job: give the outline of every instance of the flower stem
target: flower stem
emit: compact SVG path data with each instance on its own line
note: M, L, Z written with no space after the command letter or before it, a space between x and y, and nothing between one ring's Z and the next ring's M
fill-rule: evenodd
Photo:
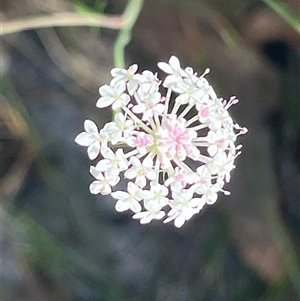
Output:
M208 125L206 124L200 124L192 128L189 129L191 129L195 130L195 131L206 128Z
M189 104L184 110L178 117L178 118L182 118L192 109L193 105Z
M168 114L169 104L170 99L172 91L170 88L168 88L166 96L165 107L164 117L166 114Z
M124 24L121 28L118 35L114 45L114 63L115 67L124 68L125 66L125 48L130 41L132 29L140 13L144 0L130 0L127 5L123 14L122 13L122 17L124 20Z
M189 173L193 173L193 172L189 166L182 161L181 161L178 159L174 157L173 160L179 167L182 167L180 168L189 172Z
M136 122L137 126L138 126L144 129L147 133L151 134L152 132L152 130L146 125L142 122L141 121L138 117L134 116L136 115L132 113L127 107L123 106L122 109L130 116L132 120Z
M185 125L185 127L187 127L196 121L200 120L199 119L198 115L195 115L194 117L188 120L187 121Z

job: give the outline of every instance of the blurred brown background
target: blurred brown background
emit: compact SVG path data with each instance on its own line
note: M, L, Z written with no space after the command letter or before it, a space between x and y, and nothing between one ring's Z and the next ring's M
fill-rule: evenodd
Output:
M190 66L200 74L208 67L212 70L208 77L219 95L225 98L236 95L241 102L230 110L234 118L249 129L249 133L241 138L243 153L237 160L237 167L228 186L232 196L221 196L215 205L206 209L180 229L156 221L144 227L130 218L130 214L117 214L114 209L114 201L109 197L89 195L88 186L92 179L88 172L89 164L85 151L74 143L75 136L83 130L83 122L87 117L96 121L100 127L111 118L108 110L94 110L99 86L110 81L110 70L113 66L113 45L117 32L113 30L83 27L46 28L1 36L1 165L2 237L2 299L12 301L72 300L173 301L251 301L300 301L300 246L299 242L300 224L300 42L299 33L262 1L216 0L147 0L134 28L132 40L126 49L127 66L136 62L142 70L157 71L157 61L167 61L172 54L179 57L183 66ZM89 10L101 13L122 14L127 1L67 0L2 0L1 15L3 21L15 18L62 11ZM295 13L300 14L299 1L282 1Z

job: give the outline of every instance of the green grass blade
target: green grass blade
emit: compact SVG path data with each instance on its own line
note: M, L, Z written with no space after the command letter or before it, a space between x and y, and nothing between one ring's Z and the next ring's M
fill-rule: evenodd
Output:
M270 7L288 23L300 34L300 16L296 15L287 4L284 3L277 0L262 0Z

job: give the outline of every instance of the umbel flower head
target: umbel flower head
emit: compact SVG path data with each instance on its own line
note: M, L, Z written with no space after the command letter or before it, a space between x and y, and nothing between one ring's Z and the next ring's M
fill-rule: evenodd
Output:
M84 124L85 132L79 134L74 141L87 148L89 158L94 161L101 153L101 159L94 165L90 167L90 172L95 179L90 186L90 192L94 194L111 195L116 201L115 209L120 212L131 209L134 219L139 219L143 225L155 219L164 219L165 223L173 221L176 227L180 227L195 214L199 213L206 204L210 205L216 202L219 192L230 193L222 188L230 179L230 173L235 168L234 161L240 153L241 145L236 145L237 136L246 133L247 129L234 123L228 112L229 107L239 101L234 96L227 101L217 96L212 87L204 77L209 72L208 68L200 77L189 67L183 69L177 57L172 56L168 63L162 62L158 63L158 67L167 74L163 82L156 75L147 70L137 74L138 67L135 63L128 69L114 68L111 72L113 78L110 85L100 86L100 97L95 105L99 108L111 106L114 111L114 120L108 123L99 131L95 123L87 119ZM122 178L126 181L127 191L118 190L117 185Z

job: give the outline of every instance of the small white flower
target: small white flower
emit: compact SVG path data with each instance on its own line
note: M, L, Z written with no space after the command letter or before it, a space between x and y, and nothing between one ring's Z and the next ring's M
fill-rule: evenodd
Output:
M227 155L226 152L220 152L216 154L211 162L208 166L208 168L211 174L218 174L219 177L224 178L225 178L226 182L229 182L230 178L230 174L233 169L235 168L234 161L235 157L231 154Z
M122 149L118 149L115 154L110 148L106 147L102 149L101 154L103 155L104 159L100 160L96 165L96 169L100 171L109 171L112 173L118 174L122 171L123 171L127 169L129 164L128 163L127 159L124 157L124 153Z
M211 173L210 173L208 168L206 165L202 165L197 168L197 172L198 173L194 174L195 178L195 188L197 193L202 194L203 194L206 189L212 185L211 183L212 179Z
M176 102L180 103L181 104L188 104L186 103L193 105L195 104L205 96L208 95L202 89L197 86L197 78L195 81L194 76L190 76L187 78L185 78L176 85L173 88L174 91L179 94L176 98Z
M162 207L168 204L169 200L167 197L169 191L168 190L166 186L160 184L155 182L151 182L151 186L150 190L143 190L142 193L144 200L145 198L145 203L150 202L154 202L160 206L161 207Z
M194 178L196 177L192 174L194 173L189 173L187 170L176 167L174 171L169 172L169 177L165 182L165 186L173 185L174 186L180 189L183 188L184 188L188 185L186 184L190 184L194 183Z
M210 121L209 128L214 131L215 131L221 128L221 127L232 128L233 124L233 121L229 114L227 110L226 110L222 107L217 108L219 109L212 110L211 114L210 115Z
M158 92L161 81L157 78L157 74L153 74L151 71L145 70L139 78L140 82L140 86L139 90L140 90L145 94L152 94L156 92Z
M142 187L146 186L147 180L152 180L156 179L156 173L153 168L153 161L149 158L145 158L141 164L140 160L136 157L131 157L130 162L133 166L127 170L124 174L125 177L129 179L135 179L135 184L142 188Z
M107 172L103 173L100 171L95 167L91 166L90 168L90 172L97 180L98 181L93 181L90 186L90 191L92 194L96 194L101 193L102 195L106 195L111 193L111 187L117 185L120 180L119 176L113 173L109 173Z
M131 137L133 133L134 126L134 122L130 119L126 119L125 115L120 112L121 113L117 113L115 117L113 122L107 123L104 127L104 133L108 136L110 140L114 145L120 142L125 142L128 140L132 140Z
M158 63L158 67L166 73L169 74L165 79L164 84L165 87L170 87L175 84L176 84L181 81L182 81L182 77L184 74L184 70L181 68L179 59L175 56L171 56L170 60L169 58L169 63L161 62Z
M210 205L215 203L218 197L217 192L220 191L220 187L217 186L219 185L213 185L209 186L204 186L201 191L202 195L201 199L204 203L204 204L206 203Z
M138 114L143 113L142 120L148 120L153 117L154 114L160 115L164 112L165 108L164 104L160 103L161 98L161 94L158 92L153 93L149 94L145 94L142 90L138 90L137 95L136 93L137 104L132 109L133 112Z
M164 222L166 223L174 219L175 226L179 228L188 220L195 214L201 210L205 203L201 198L193 198L193 190L173 190L173 199L170 201L171 209L168 214L168 218Z
M89 120L85 120L84 125L85 132L83 132L77 135L75 139L75 142L82 146L88 146L87 151L88 155L91 160L93 160L99 155L101 143L105 141L106 137L101 130L99 134L98 129L96 125L93 121Z
M129 209L133 211L134 212L139 212L143 209L142 208L139 202L142 198L139 194L140 194L140 187L136 186L133 182L129 182L127 188L128 192L122 191L118 191L111 193L112 197L118 200L116 204L116 210L120 212L125 211Z
M139 82L137 74L136 76L135 74L138 68L138 64L133 64L135 65L130 66L127 70L122 68L113 68L111 71L111 75L114 77L109 85L113 86L119 82L126 82L126 84L128 91L129 95L133 95L139 86Z
M168 63L160 62L157 66L167 74L163 84L167 91L160 90L162 81L150 71L146 70L139 74L137 65L133 65L128 69L114 68L111 72L113 78L110 84L99 87L100 97L96 106L102 108L111 105L113 110L117 110L113 120L105 125L100 132L92 121L85 120L85 132L78 135L75 140L79 145L88 146L89 157L94 160L100 152L103 157L95 166L91 166L90 172L97 179L90 184L91 193L111 194L117 201L115 207L117 211L132 210L134 219L139 219L141 224L149 223L153 220L164 219L165 223L173 221L175 226L179 228L188 220L201 211L204 206L215 203L220 192L229 196L229 192L223 189L224 184L230 180L231 171L235 168L234 161L240 153L241 145L235 145L238 136L247 133L246 129L234 123L228 112L229 107L239 101L233 96L228 101L218 98L213 88L204 77L209 72L208 68L200 77L189 67L182 69L178 57L172 56ZM126 191L112 191L120 180L120 176L128 182ZM171 99L175 99L175 103L171 103Z
M130 100L130 96L125 93L123 93L125 90L125 84L123 81L119 81L113 86L105 85L100 87L99 90L101 96L98 100L96 104L97 108L103 108L112 105L112 110L116 110L120 109L123 105L127 105Z
M228 131L222 128L220 128L215 131L209 131L207 137L207 141L209 145L207 150L210 155L213 156L219 151L224 151L228 146L230 141L229 138L230 138L229 135Z
M165 216L165 212L161 210L161 208L160 204L154 201L148 200L144 202L144 206L146 210L147 211L140 212L133 215L133 218L136 219L140 219L140 223L142 224L146 224L149 223L154 219L158 220L163 218Z

